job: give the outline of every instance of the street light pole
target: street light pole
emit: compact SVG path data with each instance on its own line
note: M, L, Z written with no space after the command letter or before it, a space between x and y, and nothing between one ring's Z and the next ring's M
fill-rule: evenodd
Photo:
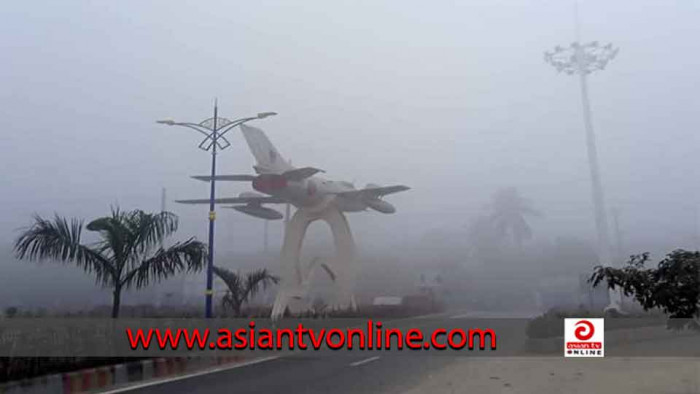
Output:
M598 256L601 264L605 266L611 266L612 262L607 219L604 196L600 173L596 143L588 92L587 75L599 70L604 70L607 64L616 57L619 49L613 48L612 44L600 45L597 41L581 44L578 39L578 20L576 24L577 40L568 47L556 46L553 51L544 53L545 61L555 67L558 72L564 72L569 75L578 74L579 76L588 157L591 180L591 188L598 242ZM610 291L610 304L606 309L620 310L621 296L617 291Z
M603 263L608 264L612 262L611 253L611 247L607 219L604 194L600 172L596 140L592 122L592 116L588 92L587 79L587 75L589 72L586 67L586 53L582 45L577 45L575 49L575 55L577 62L581 93L581 98L586 136L587 151L589 164L592 190L592 196L595 213L595 221L598 237L598 243Z
M211 168L210 191L208 221L209 219L208 240L208 254L205 299L205 314L206 318L212 318L213 280L214 252L214 245L215 223L216 216L215 207L216 159L217 151L226 149L231 145L225 136L228 131L249 121L276 115L276 112L266 112L260 113L256 116L238 119L232 121L228 119L218 117L218 104L215 100L214 111L214 117L205 120L199 123L180 122L176 122L172 120L163 120L157 121L157 123L172 126L183 126L194 130L205 136L204 140L199 144L199 148L206 151L211 151Z
M613 221L613 226L615 237L615 260L620 261L618 262L623 262L625 257L624 255L624 251L622 238L622 234L620 226L619 219L620 212L619 208L615 207L612 211Z
M208 221L209 219L208 238L208 257L206 277L205 306L205 318L212 318L213 281L214 249L215 221L216 217L215 206L215 188L217 143L218 136L217 132L218 108L218 101L215 99L212 133L211 132L213 142L211 152L212 158L211 163L210 195Z
M264 236L263 249L266 254L268 250L268 226L269 220L265 219L264 222Z

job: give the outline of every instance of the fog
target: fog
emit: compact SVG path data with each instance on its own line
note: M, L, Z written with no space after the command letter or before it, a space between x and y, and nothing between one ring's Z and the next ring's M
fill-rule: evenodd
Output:
M543 52L575 40L573 3L568 1L360 2L313 2L154 1L6 3L0 16L2 59L0 63L0 165L3 181L0 185L0 305L51 303L64 294L75 302L85 302L85 292L95 295L91 301L109 303L109 292L98 287L78 268L15 261L10 253L19 229L30 224L33 213L91 219L108 213L112 204L127 209L160 210L161 188L167 189L167 209L180 215L180 229L174 238L207 238L207 207L175 205L175 199L208 197L208 184L188 178L209 171L210 155L198 149L199 134L154 123L163 118L196 122L210 117L217 97L221 116L236 118L275 110L280 115L255 122L294 165L323 168L330 179L386 185L406 184L411 190L385 198L398 208L393 216L371 211L348 214L367 275L385 264L416 276L422 266L458 265L465 278L476 276L485 264L470 263L475 245L468 232L497 190L514 186L543 216L528 218L534 237L524 246L535 255L564 238L594 247L595 231L578 78L558 73L543 60ZM582 41L612 42L621 52L604 71L589 76L589 87L607 207L617 208L624 255L651 251L657 256L675 247L698 248L700 212L698 137L700 4L693 2L589 0L579 2ZM217 253L231 267L250 267L252 261L267 261L272 268L281 243L282 222L270 222L270 251L262 256L263 221L221 208L217 222ZM232 146L218 155L218 173L251 174L254 161L239 132L231 133ZM249 189L246 183L218 183L218 196L232 196ZM535 272L543 268L510 257L500 267ZM324 228L313 228L310 244L320 247L330 239Z

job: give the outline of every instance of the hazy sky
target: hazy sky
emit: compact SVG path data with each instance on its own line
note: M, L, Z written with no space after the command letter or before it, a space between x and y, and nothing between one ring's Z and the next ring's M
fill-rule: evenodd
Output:
M387 198L398 207L397 215L352 214L351 218L360 246L418 236L432 229L459 229L477 214L496 188L516 185L546 216L532 223L539 236L570 234L588 237L593 233L588 169L577 78L559 75L543 61L543 52L557 44L568 45L574 38L572 1L304 1L116 1L7 2L0 14L0 107L2 184L0 188L0 239L7 248L33 212L91 218L106 213L112 203L127 208L159 209L161 187L168 189L168 199L208 197L207 184L188 179L188 175L207 174L210 156L196 148L200 137L187 130L156 125L157 118L197 121L210 116L214 97L219 99L221 115L234 118L271 110L279 116L256 122L294 165L322 167L330 178L367 183L410 185L413 190ZM641 238L673 234L684 243L697 219L700 129L698 87L700 83L700 2L694 1L580 1L583 39L614 43L622 51L606 70L590 77L591 100L609 206L619 206L626 236ZM218 242L222 249L259 247L263 223L232 211L220 213ZM230 135L234 145L219 156L219 173L250 173L253 160L239 133ZM182 216L181 236L206 237L206 206L167 206ZM248 189L245 184L221 184L219 196L232 195Z

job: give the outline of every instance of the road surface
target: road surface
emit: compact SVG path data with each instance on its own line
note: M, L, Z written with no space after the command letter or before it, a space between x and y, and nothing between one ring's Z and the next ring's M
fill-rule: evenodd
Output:
M270 358L258 363L156 384L147 382L118 391L132 393L400 393L445 393L460 392L511 393L567 393L584 392L609 393L636 392L700 393L700 358L653 359L647 358L566 359L557 357L504 358L461 356L444 352L348 351L338 352L333 355L312 353L307 351ZM402 326L419 327L426 331L438 327L457 327L459 319L469 315L454 315L436 319L407 319ZM634 344L634 348L643 349L673 347L688 348L687 337Z

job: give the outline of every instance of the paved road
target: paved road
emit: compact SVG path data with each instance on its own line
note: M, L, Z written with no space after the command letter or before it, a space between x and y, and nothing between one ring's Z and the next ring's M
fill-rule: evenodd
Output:
M433 370L438 370L454 359L443 357L432 359L421 357L389 357L385 356L360 364L355 364L369 359L363 356L349 357L296 357L292 356L234 369L131 391L133 393L313 393L400 393L418 385L423 378Z
M600 361L563 359L558 357L541 358L482 358L473 353L432 352L364 351L326 353L300 352L256 364L130 390L129 393L327 393L331 393L509 392L540 393L579 392L582 387L597 387L592 392L625 392L627 388L638 390L643 387L670 388L665 392L700 392L700 385L697 376L700 371L700 358L687 358L671 362L660 359L631 359L609 358ZM408 319L400 323L401 328L418 327L426 331L439 327L466 327L463 320L474 316L453 313L436 319ZM631 345L636 349L645 350L651 348L689 348L687 337ZM516 334L522 335L522 327L510 327L514 330L508 333L508 321L503 320L501 327L493 327L501 338L508 337L516 342L521 341ZM688 355L700 355L697 349ZM655 370L659 377L651 378Z
M455 351L406 351L344 351L315 353L307 351L284 355L278 358L256 364L130 390L129 393L278 393L282 392L309 393L403 393L454 362L456 358L465 358L465 352L458 356ZM391 321L391 327L420 328L426 334L437 328L474 327L467 322L475 317L474 313L463 313L454 312L442 315ZM488 327L494 329L500 336L504 336L505 327ZM516 329L522 333L522 326ZM502 324L508 324L504 319Z
M423 380L403 394L419 394L423 393L440 394L457 393L504 394L508 393L567 394L620 394L624 393L647 394L669 393L676 394L700 394L700 339L672 338L635 343L623 352L631 357L616 357L576 359L552 358L485 358L476 360L457 359L427 379ZM679 357L635 357L634 353L647 354L664 351L669 348L677 349Z

